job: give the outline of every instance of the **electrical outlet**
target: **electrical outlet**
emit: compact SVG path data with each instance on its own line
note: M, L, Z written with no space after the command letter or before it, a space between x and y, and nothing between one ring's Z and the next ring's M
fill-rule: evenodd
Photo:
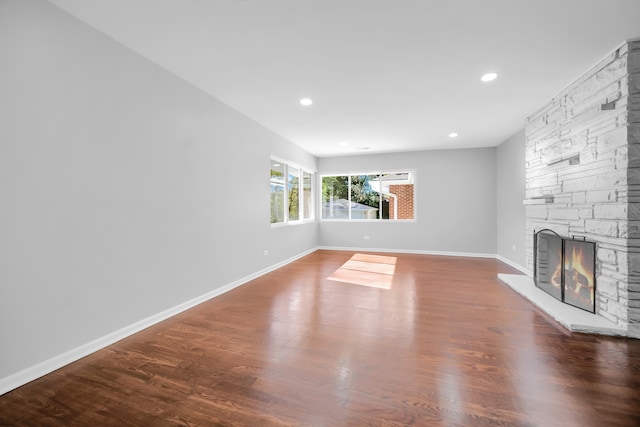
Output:
M264 250L264 256L268 256L269 255L269 251L268 250Z

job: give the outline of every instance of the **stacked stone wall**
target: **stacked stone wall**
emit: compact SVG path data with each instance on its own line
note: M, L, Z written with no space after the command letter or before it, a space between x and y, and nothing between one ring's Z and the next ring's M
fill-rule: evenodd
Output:
M607 57L527 119L526 130L526 169L527 267L533 271L533 232L548 227L564 237L579 236L597 242L596 281L596 308L598 314L628 329L630 335L640 336L640 234L640 42L628 42Z
M640 176L640 41L628 43L628 59L627 64L628 70L627 133L629 145L627 157L628 165L628 176L630 180L627 197L631 206L628 225L629 240L628 247L630 252L627 260L629 273L627 294L628 300L628 316L629 326L628 335L640 339L640 207L640 185L638 177Z

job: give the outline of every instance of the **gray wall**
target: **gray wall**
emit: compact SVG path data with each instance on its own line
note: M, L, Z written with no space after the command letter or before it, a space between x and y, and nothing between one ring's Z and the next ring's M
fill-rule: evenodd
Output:
M269 222L269 154L273 154L315 170L317 159L171 74L44 1L5 0L0 3L0 380L11 374L299 254L317 246L317 223L271 229Z
M525 208L523 204L525 197L525 133L523 129L497 147L497 254L524 270L526 264L526 225Z
M0 2L0 341L0 379L283 261L320 245L325 246L499 255L524 266L524 132L518 133L497 148L432 151L318 159L46 2L25 0L4 0ZM275 155L323 173L408 169L417 170L417 221L396 223L321 222L272 229L269 224L269 155Z
M486 254L496 254L496 148L483 148L461 150L443 150L360 156L350 156L319 159L319 172L326 174L402 169L414 169L417 173L417 214L415 222L378 222L374 223L321 221L320 226L320 246L344 247ZM369 240L364 239L365 235L371 236Z

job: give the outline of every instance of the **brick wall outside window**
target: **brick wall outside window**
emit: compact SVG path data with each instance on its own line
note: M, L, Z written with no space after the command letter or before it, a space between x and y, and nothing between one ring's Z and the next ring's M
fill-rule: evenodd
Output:
M397 200L398 214L397 219L414 219L414 184L406 184L404 185L389 185L389 192L397 196ZM394 220L394 205L392 197L389 204L389 218Z

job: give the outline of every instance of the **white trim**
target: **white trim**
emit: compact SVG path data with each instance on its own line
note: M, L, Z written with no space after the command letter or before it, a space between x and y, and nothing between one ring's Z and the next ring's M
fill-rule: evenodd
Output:
M301 169L313 174L317 174L317 170L302 165L299 163L294 162L283 158L276 155L270 155L270 159L278 162L287 164L296 168Z
M316 251L316 247L304 252L223 286L219 288L153 315L99 338L84 344L32 366L0 379L0 396L10 391L82 358L169 318L238 287L246 283Z
M336 222L355 223L359 222L364 223L380 223L384 224L389 223L414 223L418 221L415 219L358 219L336 218L320 218L319 221L331 223L332 222Z
M303 220L290 221L286 222L272 223L270 224L271 228L280 228L284 227L301 225L305 224L309 224L317 222L315 219L305 219Z
M410 249L394 249L374 248L342 247L322 246L318 246L317 250L328 250L362 252L371 252L394 253L419 254L428 255L437 255L444 256L463 257L486 258L496 258L496 254L478 253L457 252L439 251L418 250Z
M500 255L496 255L496 259L518 270L529 277L532 277L533 275L532 271L508 259Z

